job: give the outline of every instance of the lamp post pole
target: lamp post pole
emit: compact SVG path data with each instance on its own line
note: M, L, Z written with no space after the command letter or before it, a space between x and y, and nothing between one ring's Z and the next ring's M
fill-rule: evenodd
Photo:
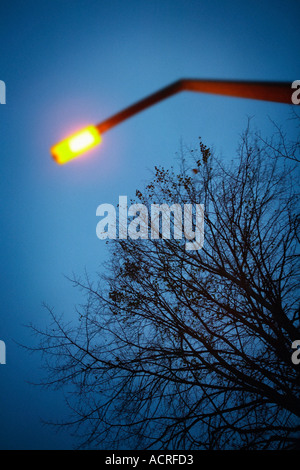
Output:
M173 95L182 91L187 91L214 94L275 102L288 104L292 104L291 82L242 81L207 80L191 79L181 79L140 100L132 105L124 109L98 124L93 126L90 126L60 142L51 148L51 154L58 164L63 164L77 157L83 153L101 142L101 135L117 125L149 107Z
M128 107L95 126L101 134L114 127L125 120L153 105L181 91L188 91L215 94L226 96L238 97L291 104L291 84L288 82L270 82L238 81L208 80L188 79L181 79L167 86Z

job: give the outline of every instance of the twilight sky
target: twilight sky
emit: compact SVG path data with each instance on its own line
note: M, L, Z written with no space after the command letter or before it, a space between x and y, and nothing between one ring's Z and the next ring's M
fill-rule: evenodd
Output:
M67 432L57 434L50 428L41 424L41 418L58 420L66 414L63 392L43 391L28 382L37 382L42 375L40 356L27 355L16 342L30 344L34 340L24 326L31 323L41 326L48 324L48 316L41 304L45 302L71 319L74 314L73 306L82 300L81 293L74 290L63 275L82 274L85 269L93 276L101 267L107 255L105 243L96 237L96 207L103 203L117 204L119 195L134 196L136 189L143 187L155 165L169 166L176 162L176 153L182 144L189 146L198 145L198 135L226 159L232 158L249 116L253 116L253 124L267 134L272 131L271 119L284 124L290 115L290 106L278 104L186 92L171 98L132 118L104 135L102 145L82 158L60 167L50 158L49 147L80 127L101 121L133 102L180 78L202 78L289 81L300 79L299 60L300 31L299 27L300 5L298 0L279 1L253 0L150 0L17 0L13 2L2 2L0 8L0 80L5 81L7 89L7 105L0 105L1 203L1 309L0 340L5 341L7 349L7 365L0 365L0 449L70 449L75 441Z

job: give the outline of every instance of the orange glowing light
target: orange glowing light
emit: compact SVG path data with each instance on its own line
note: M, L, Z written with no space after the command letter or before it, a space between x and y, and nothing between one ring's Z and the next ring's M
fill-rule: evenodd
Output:
M53 146L51 149L51 153L55 161L59 164L63 164L79 156L83 153L97 145L100 144L102 139L96 127L91 125L72 135L66 139Z

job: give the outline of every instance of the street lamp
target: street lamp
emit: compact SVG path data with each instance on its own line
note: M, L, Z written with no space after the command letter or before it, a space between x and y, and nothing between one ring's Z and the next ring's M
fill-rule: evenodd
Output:
M60 164L63 164L87 151L101 142L101 135L127 119L149 107L181 91L189 91L205 93L217 94L225 96L229 96L291 104L291 84L287 82L232 81L214 80L182 79L167 86L139 101L117 113L104 121L94 126L92 125L85 128L55 145L51 149L51 153L55 161Z

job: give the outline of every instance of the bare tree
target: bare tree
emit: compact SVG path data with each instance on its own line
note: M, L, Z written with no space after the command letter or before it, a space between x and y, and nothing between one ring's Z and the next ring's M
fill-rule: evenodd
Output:
M287 138L286 133L282 127L272 120L271 121L273 125L275 130L274 135L270 138L266 140L259 132L255 135L271 150L271 156L275 156L277 158L281 158L300 163L300 116L296 109L292 106L289 120L295 124L296 135L294 139Z
M200 148L182 151L180 170L156 168L153 180L143 192L137 191L138 201L148 206L152 203L205 204L205 240L202 250L187 251L183 239L112 240L108 242L111 253L110 265L105 267L98 280L92 282L87 275L83 280L74 277L73 282L86 292L86 304L78 309L78 322L66 324L49 309L53 322L45 332L33 328L40 338L38 349L44 352L48 374L44 385L69 388L70 393L69 405L72 415L68 423L82 439L80 445L94 448L183 449L289 449L299 446L300 417L299 366L291 361L291 343L299 337L299 320L297 250L298 239L297 186L296 163L281 158L275 146L253 137L248 128L243 136L235 159L229 164L222 163L200 139Z

